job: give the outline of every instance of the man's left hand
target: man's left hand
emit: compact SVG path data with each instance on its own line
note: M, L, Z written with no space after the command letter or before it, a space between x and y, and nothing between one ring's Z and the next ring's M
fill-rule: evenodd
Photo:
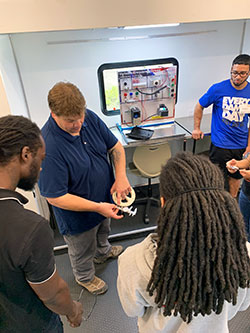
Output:
M243 169L239 171L241 172L240 173L246 181L250 182L250 170L247 170Z

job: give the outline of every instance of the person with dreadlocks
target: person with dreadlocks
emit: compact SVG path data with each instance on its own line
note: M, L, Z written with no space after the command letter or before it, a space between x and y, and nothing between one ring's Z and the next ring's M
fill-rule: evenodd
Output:
M236 201L229 193L224 190L224 182L220 169L203 156L193 155L189 153L179 153L168 161L162 169L160 177L161 210L156 234L151 234L142 242L126 249L124 253L118 258L118 292L122 306L127 315L133 317L138 317L138 327L140 333L180 332L185 333L190 332L195 333L228 332L228 321L239 311L246 310L250 304L250 244L246 242L243 219Z
M45 156L45 146L39 127L24 116L8 116L0 118L0 251L0 332L9 333L17 332L22 333L63 333L63 325L58 314L65 315L73 328L81 325L83 309L81 303L72 300L67 284L59 275L55 265L53 250L54 243L53 234L48 222L41 216L23 207L28 201L23 195L16 191L17 187L26 191L32 190L38 178L42 160Z

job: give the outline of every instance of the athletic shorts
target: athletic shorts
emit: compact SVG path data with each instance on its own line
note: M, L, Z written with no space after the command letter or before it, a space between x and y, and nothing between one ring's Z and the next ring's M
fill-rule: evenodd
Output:
M211 143L209 156L212 163L217 164L220 168L223 171L224 175L228 175L230 177L237 179L241 179L242 177L238 170L237 172L236 172L232 174L227 170L226 165L227 162L232 159L241 160L243 159L243 153L245 152L245 148L241 149L230 149L220 148L215 146Z

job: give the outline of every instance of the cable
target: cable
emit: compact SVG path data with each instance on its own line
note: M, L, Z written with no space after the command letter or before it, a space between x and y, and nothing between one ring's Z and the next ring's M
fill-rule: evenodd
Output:
M165 86L164 86L160 88L154 92L150 93L142 92L140 89L136 88L136 92L137 91L142 94L147 95L153 95L168 87L166 84Z
M159 114L155 113L153 114L141 121L141 123L142 123L154 116L155 116Z
M83 315L82 319L83 317L83 321L87 321L90 317L94 309L97 302L97 297L96 295L92 295L94 296L94 303L88 314L84 317ZM84 289L82 289L78 299L77 301L79 302L81 298L84 291Z
M123 123L128 127L131 127L132 123L131 121L131 124L127 122L126 123L125 119Z

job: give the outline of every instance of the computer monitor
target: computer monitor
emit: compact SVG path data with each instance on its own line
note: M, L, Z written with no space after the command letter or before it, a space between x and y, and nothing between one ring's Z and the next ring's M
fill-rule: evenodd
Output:
M174 119L175 105L177 101L178 89L178 71L179 67L178 62L175 58L166 58L162 59L157 59L116 63L104 64L98 68L98 77L102 112L109 116L121 114L121 126L134 126L143 123L159 122Z

